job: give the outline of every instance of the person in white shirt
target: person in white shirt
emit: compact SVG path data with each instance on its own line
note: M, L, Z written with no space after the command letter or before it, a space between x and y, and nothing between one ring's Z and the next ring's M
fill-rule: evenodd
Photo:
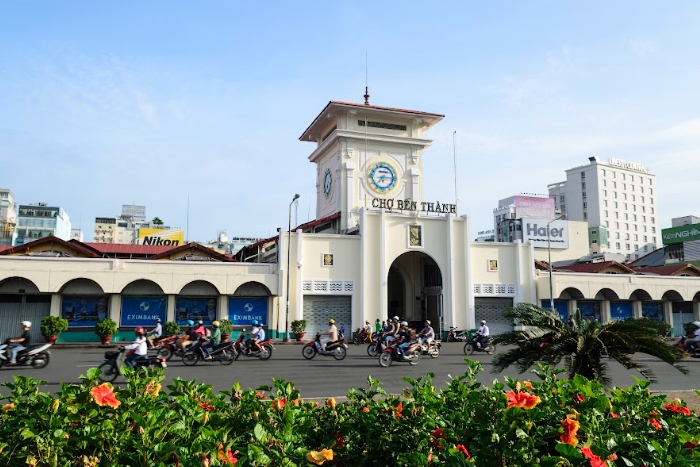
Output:
M154 341L162 336L162 329L161 320L158 318L155 319L155 324L154 329L147 334L151 334L147 337L148 346L153 348L154 344Z
M249 334L250 338L246 340L246 344L248 352L260 350L259 343L265 341L265 332L262 327L261 323L255 319L250 322L252 327Z
M133 350L133 352L125 359L124 363L128 366L133 368L134 362L137 358L142 357L147 355L147 347L146 332L142 327L138 327L135 329L136 339L131 345L125 346L125 351Z
M480 324L481 324L477 332L476 343L479 348L486 345L488 341L488 337L490 332L485 320L481 320Z
M329 327L326 331L322 332L320 338L321 350L325 350L327 342L334 342L338 340L338 330L335 324L334 319L329 319Z
M427 319L424 324L425 327L422 329L418 337L418 342L427 346L434 340L435 336L435 332L431 325L431 322Z
M372 328L369 320L366 320L365 323L364 329L367 335L370 342L372 341Z

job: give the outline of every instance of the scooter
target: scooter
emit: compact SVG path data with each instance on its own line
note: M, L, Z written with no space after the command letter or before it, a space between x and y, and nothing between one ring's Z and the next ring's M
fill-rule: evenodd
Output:
M477 339L482 336L478 333L474 335L473 339L466 343L464 347L464 353L467 355L472 355L475 351L484 352L490 355L494 353L496 349L496 345L492 344L490 339L486 338L486 343L480 344L482 345L477 344Z
M211 356L211 359L206 359L201 345L199 345L193 350L194 345L187 348L182 358L183 363L188 366L192 366L198 363L198 361L217 361L223 365L230 365L236 358L234 349L232 348L234 344L233 342L226 342L215 345L210 352Z
M455 327L450 327L447 338L447 342L462 342L467 340L467 330L459 330Z
M40 343L38 344L31 344L25 349L21 351L17 354L16 366L31 366L37 369L43 368L48 365L50 358L50 353L48 350L52 344L48 343ZM0 368L9 363L10 344L8 339L4 344L0 345Z
M441 341L434 340L429 345L419 339L420 347L420 351L422 355L428 355L432 358L438 358L440 354L441 345Z
M356 332L353 335L353 344L358 345L360 345L364 343L370 343L371 341L369 338L369 333L363 328L357 328Z
M101 374L98 379L103 382L113 382L121 373L120 369L124 362L125 347L121 346L115 351L106 351L104 355L105 360L99 367ZM139 371L140 374L146 374L149 368L167 368L166 360L160 357L156 357L142 356L133 361L133 369Z
M232 348L235 352L234 360L238 360L241 355L247 357L256 357L262 360L268 360L271 356L274 349L271 338L259 343L258 342L259 349L249 352L243 339L244 339L245 330L242 331L238 338L234 343Z
M372 342L368 346L367 350L367 354L371 357L377 357L387 346L383 338L387 333L382 332L380 333L374 333Z
M420 358L420 344L416 343L411 344L410 346L403 351L403 355L399 355L398 350L398 340L394 340L379 354L379 364L383 367L388 367L394 362L406 362L412 365L416 365Z
M156 350L159 357L169 360L175 355L182 357L184 355L184 351L177 346L177 341L179 337L176 333L172 335L164 336L154 341L154 346L151 350Z
M324 356L332 356L337 360L342 360L346 357L348 344L346 340L342 338L334 342L327 342L325 350L321 350L320 333L317 333L315 340L308 342L302 349L302 353L303 357L310 360L318 354Z

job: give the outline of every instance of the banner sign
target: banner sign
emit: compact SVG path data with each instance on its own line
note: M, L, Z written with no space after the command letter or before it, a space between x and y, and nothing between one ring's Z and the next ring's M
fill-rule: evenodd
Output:
M206 324L211 324L212 321L216 320L217 312L217 305L218 299L215 297L176 297L176 320L179 325L183 325L188 320L196 321L201 320Z
M645 173L649 173L649 168L642 164L627 161L615 158L609 158L608 165L613 166L619 167L640 172Z
M64 295L62 298L61 311L61 316L68 321L70 327L92 327L99 321L108 317L109 305L108 297L104 296L68 296Z
M533 218L522 218L522 227L523 243L529 242L538 248L547 248L548 244L548 238L552 249L565 249L569 248L569 222L565 220L559 220L551 221L551 219Z
M409 211L417 211L439 213L451 213L456 214L457 205L453 204L446 204L438 202L421 202L413 201L410 199L387 199L373 198L372 203L372 208L382 208L390 210Z
M633 317L633 306L632 302L628 301L622 301L616 302L614 301L610 303L611 319L614 320L620 320L629 319Z
M232 322L234 326L249 326L251 321L255 319L262 323L263 325L267 325L268 303L268 299L265 297L248 298L244 297L229 297L229 315L228 319Z
M664 317L663 306L662 302L642 302L642 317L652 319L663 322L665 321Z
M138 243L145 245L174 246L184 245L184 230L162 229L140 228L138 233L139 237Z
M601 322L600 302L593 302L577 301L577 308L580 310L582 319Z
M528 218L553 219L555 218L555 206L554 199L549 197L545 198L540 197L516 195L515 198L515 209L517 218Z
M160 318L162 323L165 323L167 302L166 297L145 297L123 296L122 303L120 325L127 327L143 326L148 327L153 327L155 318Z
M675 227L662 230L662 242L664 245L687 242L698 240L700 240L700 224L693 224L679 227Z
M558 313L560 315L561 319L565 321L568 320L568 301L564 300L554 300L554 308ZM549 300L541 300L542 308L546 308L549 309L551 304Z

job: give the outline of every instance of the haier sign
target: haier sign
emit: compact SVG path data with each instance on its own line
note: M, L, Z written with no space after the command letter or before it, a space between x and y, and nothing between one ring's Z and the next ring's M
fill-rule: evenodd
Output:
M565 249L569 248L569 230L568 221L562 220L551 221L551 219L531 218L522 218L522 225L523 243L531 242L535 247L542 248L547 248L548 244L548 230L549 232L549 241L552 249Z

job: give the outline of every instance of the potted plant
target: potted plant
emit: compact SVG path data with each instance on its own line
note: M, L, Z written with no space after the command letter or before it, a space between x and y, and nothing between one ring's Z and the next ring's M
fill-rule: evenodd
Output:
M112 338L117 331L118 327L116 322L109 318L105 318L105 319L98 321L95 326L95 333L100 337L102 344L109 344Z
M306 324L306 320L295 320L291 322L291 329L296 339L299 343L305 334Z
M230 320L226 319L221 319L220 322L221 340L223 342L228 342L231 332L233 328L233 324Z
M176 335L180 333L181 329L179 325L175 322L166 322L164 326L165 334L168 335Z
M52 344L56 342L60 333L67 330L69 326L69 324L67 320L59 316L53 316L50 315L43 317L40 326L40 330L46 341Z

